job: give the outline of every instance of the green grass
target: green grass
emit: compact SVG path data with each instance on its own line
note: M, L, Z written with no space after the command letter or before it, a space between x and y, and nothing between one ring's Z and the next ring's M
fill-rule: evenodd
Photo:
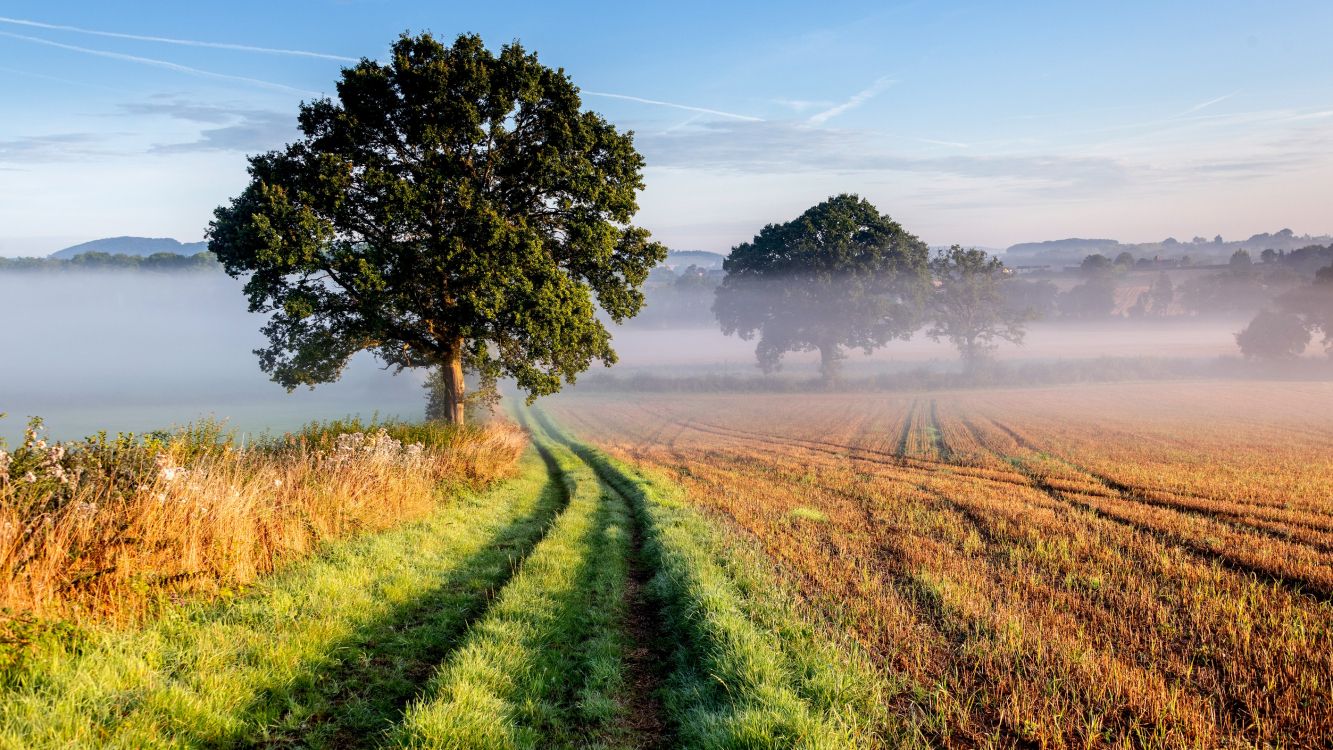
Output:
M831 748L903 745L912 739L889 733L888 699L898 690L853 644L810 616L794 589L752 541L691 507L679 487L572 440L541 415L530 426L537 449L524 456L517 479L451 501L423 522L331 546L228 601L180 606L137 628L93 626L46 639L0 687L0 748L217 746L481 748L639 747L659 739L645 734L666 727L671 748ZM653 633L644 635L644 613L630 625L630 568L653 573L647 588ZM646 678L642 661L631 660L632 628L668 656L660 673ZM793 523L820 523L813 513L794 516ZM659 722L633 714L652 711Z
M594 472L572 454L536 429L535 439L568 487L569 505L517 574L432 681L423 698L411 708L395 737L395 744L425 748L541 748L585 746L632 746L623 724L625 706L618 697L624 686L624 660L628 644L622 627L630 547L628 506L617 493L605 492Z
M780 578L771 561L738 535L724 532L717 524L689 506L680 488L662 477L636 469L566 437L547 420L547 429L562 439L606 481L630 500L644 530L645 557L656 571L651 591L660 600L665 621L661 625L672 641L672 664L664 698L677 732L677 748L821 748L899 746L912 740L889 730L894 725L884 708L887 697L901 688L873 668L868 658L851 643L812 623L789 585Z
M523 459L519 476L488 491L453 499L431 518L392 531L330 546L321 555L285 569L233 601L178 608L139 628L91 627L72 639L47 643L7 680L0 695L0 745L7 748L223 746L262 743L344 748L375 740L392 726L435 664L461 639L469 622L484 609L490 592L504 584L516 563L540 537L564 500L535 453Z

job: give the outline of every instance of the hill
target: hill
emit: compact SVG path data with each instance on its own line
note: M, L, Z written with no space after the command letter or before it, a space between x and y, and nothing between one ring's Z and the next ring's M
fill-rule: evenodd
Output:
M160 253L170 253L188 256L207 251L207 242L183 243L172 238L155 238L122 236L95 240L75 245L52 253L49 257L54 259L67 260L85 253L98 252L116 255L149 256Z
M692 265L706 269L721 269L725 256L721 254L707 251L695 250L671 250L663 265L675 269L682 269Z
M1256 257L1265 249L1279 250L1288 252L1313 245L1326 245L1333 241L1333 236L1296 235L1291 229L1284 229L1275 233L1261 233L1242 240L1225 240L1219 235L1210 240L1203 237L1195 237L1186 243L1170 237L1159 242L1123 243L1113 239L1095 239L1073 238L1040 242L1021 243L1009 247L1002 256L1008 265L1075 265L1088 255L1098 253L1112 258L1124 251L1138 258L1160 257L1177 259L1187 256L1195 263L1224 263L1236 250L1245 250Z

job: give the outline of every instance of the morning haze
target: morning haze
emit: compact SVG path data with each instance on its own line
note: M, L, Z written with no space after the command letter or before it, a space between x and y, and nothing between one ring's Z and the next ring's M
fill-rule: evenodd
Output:
M1333 10L1324 3L750 3L446 5L325 0L145 8L14 0L0 18L0 501L0 747L621 748L1323 748L1333 730L1333 239L1325 190L1333 175Z

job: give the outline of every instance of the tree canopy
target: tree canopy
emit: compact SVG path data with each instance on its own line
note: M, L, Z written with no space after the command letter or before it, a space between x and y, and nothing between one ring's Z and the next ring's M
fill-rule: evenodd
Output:
M1027 323L1036 317L1036 310L1015 308L1008 305L1002 286L1008 280L1004 263L984 251L954 245L931 260L930 265L936 287L931 297L930 312L931 324L926 333L936 341L947 339L957 348L967 368L971 371L988 359L1000 340L1021 344Z
M842 194L817 205L787 223L767 225L752 241L734 247L723 265L726 275L716 293L713 310L724 332L749 340L759 335L755 356L766 373L778 368L785 353L793 351L820 351L823 377L830 380L837 375L844 347L860 348L868 353L895 338L907 338L918 327L929 282L927 245L867 201L854 195Z
M286 388L334 381L355 352L370 351L390 368L435 367L442 369L449 393L447 417L463 419L463 368L473 371L486 386L507 375L532 397L556 391L595 361L615 362L609 333L595 315L597 304L617 323L637 314L644 301L639 287L667 251L632 224L644 163L632 144L632 133L620 133L600 115L582 110L578 89L564 72L546 67L515 42L492 54L476 35L462 35L449 47L428 35L399 37L386 64L366 59L342 72L336 96L300 106L301 139L285 148L250 158L250 183L238 197L216 210L208 245L230 275L249 275L245 288L251 310L272 316L264 329L270 346L257 352L262 368Z

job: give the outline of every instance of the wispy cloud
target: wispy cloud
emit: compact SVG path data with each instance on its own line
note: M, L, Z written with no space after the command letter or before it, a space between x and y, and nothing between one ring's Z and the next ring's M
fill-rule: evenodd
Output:
M153 101L130 103L121 107L126 114L137 116L156 115L199 124L218 126L201 129L198 140L178 143L159 143L150 147L149 152L161 154L211 152L219 151L253 153L276 148L297 135L296 120L290 113L221 106L168 98Z
M1049 196L1074 196L1120 186L1131 180L1130 167L1114 158L1029 154L918 156L901 154L885 147L885 135L861 130L816 127L789 121L759 123L715 122L678 132L641 135L637 142L651 166L774 175L809 173L872 174L890 172L923 173L994 181Z
M76 160L100 153L99 145L104 141L103 135L91 133L56 133L46 135L21 137L0 141L0 164L32 163Z
M736 120L757 122L761 121L761 118L718 110L658 100L628 95L584 90L580 93L589 96L616 99L672 108L706 114L710 114Z
M1178 116L1182 116L1189 115L1227 100L1235 96L1241 92L1238 90L1197 104L1181 112Z
M38 37L0 31L0 36L7 37L80 53L162 68L189 75L225 80L273 90L295 93L308 96L319 96L319 93L265 80L199 69L168 61L72 45Z
M897 81L887 76L878 79L872 84L841 103L817 113L808 119L811 124L819 125L850 110L860 106L896 83Z
M961 142L949 141L918 137L914 137L913 140L930 145L935 145L956 148L962 148L964 149L971 148L970 144Z
M826 100L777 99L773 99L773 103L786 107L798 113L819 107L827 108L834 103Z
M353 63L358 62L357 58L312 51L280 48L271 48L240 44L203 41L106 31L0 16L0 23L49 30L61 31L112 38L185 46L267 54L314 58Z

